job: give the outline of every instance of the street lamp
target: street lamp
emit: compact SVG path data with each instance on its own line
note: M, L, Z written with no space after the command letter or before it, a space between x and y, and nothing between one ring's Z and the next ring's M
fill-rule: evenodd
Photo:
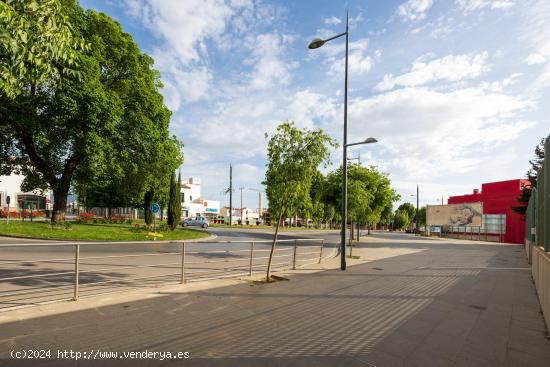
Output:
M419 186L417 183L416 198L416 202L417 200L416 207L416 229L419 233L420 232L419 225ZM416 196L413 194L409 195L412 196Z
M347 11L346 14L346 27L345 32L341 33L329 38L325 39L316 38L311 41L308 46L309 49L316 49L322 46L326 43L340 37L345 36L345 75L344 98L344 115L343 148L343 153L342 168L343 166L342 179L343 183L342 188L342 212L341 249L341 271L346 269L345 249L346 237L347 213L347 146L370 143L376 141L366 141L347 145L347 111L348 89L348 64L349 42L349 16Z

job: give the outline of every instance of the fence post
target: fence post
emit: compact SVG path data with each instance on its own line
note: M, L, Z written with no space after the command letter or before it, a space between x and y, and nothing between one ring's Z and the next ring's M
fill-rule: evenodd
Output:
M78 300L79 292L79 249L80 245L76 243L75 248L75 253L74 274L74 291L73 300L76 301Z
M182 249L181 268L181 275L180 282L181 284L185 284L186 281L185 276L185 253L186 247L185 242L182 242Z
M296 263L297 247L297 240L294 240L294 246L293 257L293 261L292 270L295 270L296 268Z
M250 276L252 275L253 257L254 246L254 242L251 242L250 255L249 275Z
M319 259L318 263L320 264L322 260L322 255L324 244L324 239L321 240L320 252Z

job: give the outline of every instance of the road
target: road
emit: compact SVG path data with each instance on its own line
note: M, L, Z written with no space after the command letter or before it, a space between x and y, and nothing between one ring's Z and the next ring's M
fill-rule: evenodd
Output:
M133 288L158 286L181 281L182 243L152 243L81 245L79 251L79 297L87 297L105 293L123 291ZM73 298L74 294L75 254L74 242L20 239L0 237L0 245L16 244L15 247L1 247L0 270L0 309ZM241 276L265 271L272 237L272 231L213 227L207 230L218 238L197 242L186 243L185 268L185 278L187 282L216 278ZM320 240L325 239L323 256L330 256L339 238L338 231L286 231L280 234L273 264L274 270L292 267L294 257L294 239L300 239L296 251L296 266L317 262L321 253ZM219 243L222 241L231 241L231 243ZM56 246L43 246L49 244Z
M201 283L163 288L160 292L147 291L115 295L0 313L0 365L17 365L11 356L12 351L51 350L52 360L26 360L23 365L58 366L121 366L253 366L378 367L473 366L494 367L515 366L547 367L550 360L550 345L523 246L472 241L431 239L402 234L377 232L354 250L361 259L351 259L345 273L338 269L338 259L329 260L315 272L285 272L290 281L255 285L230 280L213 284ZM72 351L95 358L96 352L189 352L190 360L113 359L97 361L58 359L58 351Z

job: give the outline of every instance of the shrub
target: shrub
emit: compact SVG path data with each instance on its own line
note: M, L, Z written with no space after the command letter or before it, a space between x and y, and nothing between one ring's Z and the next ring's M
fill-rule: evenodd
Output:
M77 219L77 223L87 223L92 222L95 216L93 213L90 213L86 212L80 214Z

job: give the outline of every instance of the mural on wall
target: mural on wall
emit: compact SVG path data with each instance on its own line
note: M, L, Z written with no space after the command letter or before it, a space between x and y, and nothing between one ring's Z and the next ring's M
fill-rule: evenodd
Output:
M481 202L477 202L475 203L454 204L442 205L430 205L427 209L427 224L433 226L442 226L446 225L461 226L482 226L482 219L483 207Z

